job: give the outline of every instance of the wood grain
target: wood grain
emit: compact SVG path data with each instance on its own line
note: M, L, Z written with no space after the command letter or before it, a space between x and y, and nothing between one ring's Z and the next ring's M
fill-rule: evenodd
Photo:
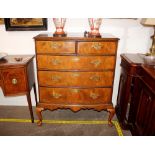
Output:
M59 56L41 55L37 55L38 67L40 69L57 70L82 70L102 70L100 69L104 70L109 69L113 70L115 67L115 56Z
M108 42L104 41L106 42L79 42L78 45L78 53L81 54L95 54L93 55L100 54L108 54L106 55L114 54L116 53L116 49L117 45L116 42Z
M38 73L38 77L39 85L44 86L53 86L58 87L56 86L63 87L73 86L78 87L104 87L111 86L112 88L113 82L113 73L112 71L102 72L63 72L39 71Z
M60 103L67 104L89 104L105 104L110 102L111 101L111 97L112 89L110 88L92 88L88 89L72 88L50 88L40 87L40 98L41 102L53 103L57 103L62 104Z
M36 52L39 53L75 53L75 42L70 42L72 41L67 42L59 41L37 41L36 44Z

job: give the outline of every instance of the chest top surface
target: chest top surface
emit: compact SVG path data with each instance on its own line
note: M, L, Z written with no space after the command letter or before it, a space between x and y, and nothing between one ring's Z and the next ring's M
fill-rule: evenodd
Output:
M63 41L68 40L72 40L87 41L105 41L103 40L108 41L106 40L113 41L117 41L120 39L110 34L102 34L102 37L100 38L96 38L84 37L84 35L80 33L69 33L68 32L67 37L53 37L53 34L51 33L43 33L45 34L40 34L35 37L34 38L34 39L39 41L40 40L65 40Z
M21 66L28 64L28 63L33 59L34 55L9 55L4 58L0 60L0 68L6 67Z

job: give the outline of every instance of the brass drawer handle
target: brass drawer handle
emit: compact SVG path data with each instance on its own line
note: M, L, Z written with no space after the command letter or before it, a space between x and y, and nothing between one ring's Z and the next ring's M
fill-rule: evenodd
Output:
M75 57L73 58L72 59L73 62L77 62L81 59L79 57Z
M54 97L52 98L59 99L62 95L61 94L53 92L52 96Z
M89 79L97 82L98 81L100 81L100 76L94 75L89 78Z
M90 95L91 98L95 100L96 99L101 95L97 94L91 92Z
M90 63L94 65L96 67L100 65L101 64L101 60L92 60Z
M51 44L51 48L55 49L60 48L61 48L62 45L61 44L56 42L52 42Z
M57 75L53 75L51 79L52 79L52 81L56 82L60 81L61 77Z
M102 46L102 44L100 43L92 43L94 44L90 47L93 48L96 50L101 50Z
M61 61L57 59L52 59L52 63L53 65L57 65L61 64Z
M80 90L78 89L71 89L71 92L76 93L80 92Z
M79 77L81 75L78 73L72 73L72 76L75 77Z
M16 81L18 80L14 78L13 80L12 78L12 84L16 85L18 81Z

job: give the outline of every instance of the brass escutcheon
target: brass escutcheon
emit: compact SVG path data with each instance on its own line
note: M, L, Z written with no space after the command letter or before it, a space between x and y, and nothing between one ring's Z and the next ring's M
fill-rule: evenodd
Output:
M59 43L55 42L51 42L51 48L56 49L61 47L62 45Z
M56 82L60 81L61 77L57 75L53 75L51 79L52 79L52 81Z
M62 95L58 93L53 92L53 95L52 93L53 98L57 99L61 97Z
M90 80L96 81L100 81L100 76L94 75L90 77Z
M96 67L100 65L101 63L101 61L99 60L92 60L90 63L94 65Z
M53 65L57 65L61 64L61 61L57 59L52 59L52 63Z
M72 60L73 62L77 62L81 59L78 57L73 57Z
M77 93L81 90L77 89L71 89L71 92L76 93Z
M94 43L92 44L94 45L90 46L96 50L101 50L102 46L102 44L100 43Z
M81 75L78 73L72 73L72 76L75 77L79 77Z
M96 99L99 97L99 94L96 94L92 92L91 91L90 96L91 98L95 100Z

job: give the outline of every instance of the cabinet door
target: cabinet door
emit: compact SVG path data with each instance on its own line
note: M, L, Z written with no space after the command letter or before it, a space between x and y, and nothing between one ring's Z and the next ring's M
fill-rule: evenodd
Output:
M125 104L123 104L125 96L123 95L126 87L125 85L127 77L127 76L125 73L124 75L123 68L120 76L119 87L119 88L117 100L117 107L119 110L119 112L120 116L123 109L123 105Z
M137 104L137 110L135 120L135 127L134 131L136 135L152 135L152 125L154 124L153 121L153 109L154 95L149 88L144 82L142 79L140 79L138 80L139 96L138 94L137 99L134 104Z
M125 68L122 68L121 73L119 85L119 88L117 100L116 112L120 123L121 123L121 127L125 129L128 128L128 124L127 122L128 118L128 114L130 102L131 94L132 81L132 77L128 75L127 74L124 69Z

